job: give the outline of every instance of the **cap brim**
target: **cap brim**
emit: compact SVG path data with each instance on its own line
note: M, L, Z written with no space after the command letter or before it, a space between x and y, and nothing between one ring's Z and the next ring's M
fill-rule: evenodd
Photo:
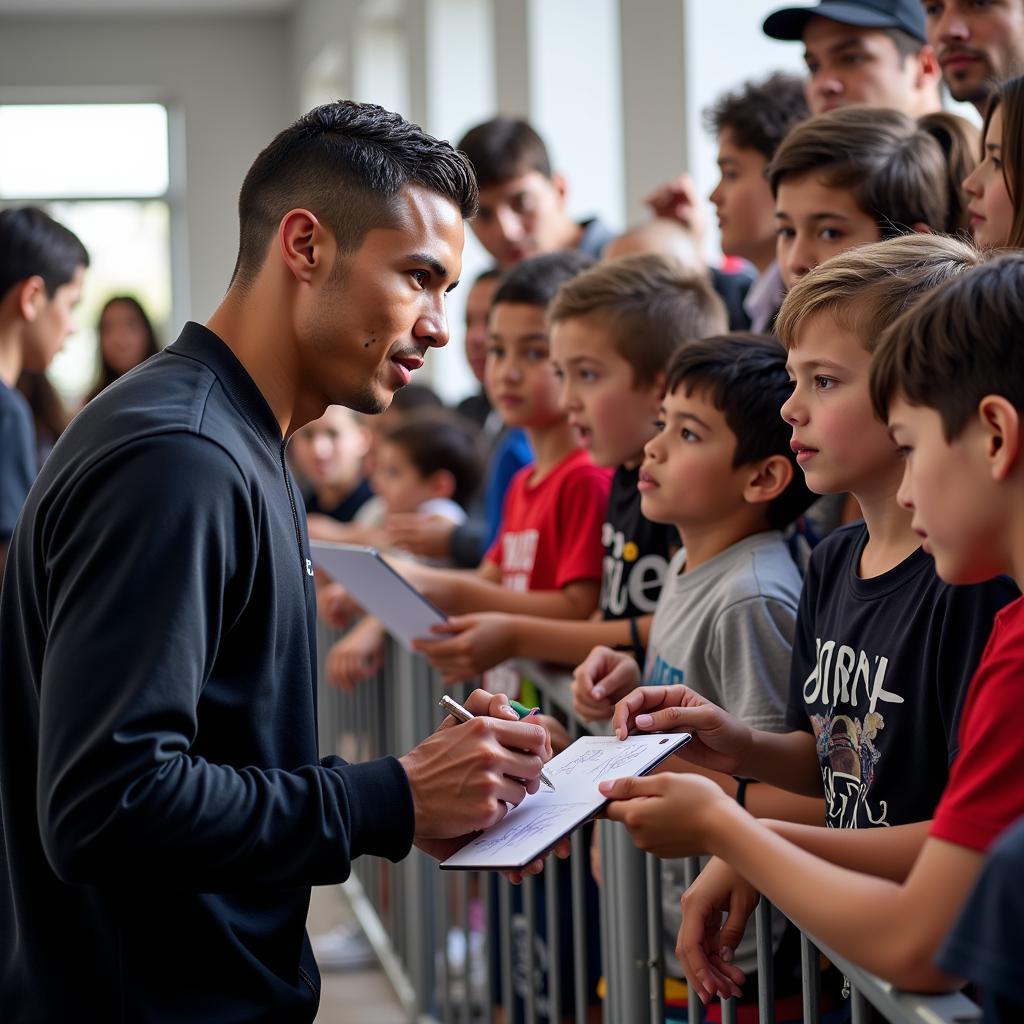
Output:
M907 26L897 17L887 15L883 12L867 9L860 5L840 2L825 2L813 7L801 7L781 9L770 14L763 23L763 32L769 37L786 41L800 41L808 20L812 17L821 17L844 24L873 28L899 28L907 32Z

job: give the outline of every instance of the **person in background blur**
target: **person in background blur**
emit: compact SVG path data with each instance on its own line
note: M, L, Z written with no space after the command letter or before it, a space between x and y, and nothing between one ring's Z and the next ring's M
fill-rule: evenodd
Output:
M489 335L488 329L491 301L501 279L500 270L492 268L482 272L474 281L466 300L464 346L465 358L475 379L480 384L478 391L459 402L455 410L486 430L488 418L492 412L492 406L484 387L484 377Z
M97 329L98 344L97 371L97 382L85 401L90 401L121 376L156 353L159 349L155 333L149 318L138 300L130 295L111 297L102 308Z
M344 523L350 522L374 493L364 471L364 459L370 446L370 432L358 414L343 406L331 405L324 414L295 433L289 444L289 452L294 466L307 490L305 502L307 514L323 515Z
M23 370L17 381L16 387L24 396L31 410L36 430L36 444L37 464L41 465L68 424L68 413L63 401L45 373L27 370Z

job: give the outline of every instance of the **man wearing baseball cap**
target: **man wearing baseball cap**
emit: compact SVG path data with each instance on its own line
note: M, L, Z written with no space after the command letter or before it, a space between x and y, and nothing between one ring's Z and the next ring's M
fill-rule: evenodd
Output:
M924 13L920 0L821 0L817 5L784 8L771 13L762 26L770 38L803 42L808 70L807 97L812 114L817 114L855 103L894 108L915 118L941 109L939 68L933 49L927 44Z

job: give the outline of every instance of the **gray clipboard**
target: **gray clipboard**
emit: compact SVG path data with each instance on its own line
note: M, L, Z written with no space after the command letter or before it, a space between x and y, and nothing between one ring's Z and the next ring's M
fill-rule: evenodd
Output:
M313 563L331 578L341 584L366 611L379 619L390 634L411 651L413 639L431 639L431 626L447 621L446 616L387 562L375 548L358 545L312 541L310 548Z

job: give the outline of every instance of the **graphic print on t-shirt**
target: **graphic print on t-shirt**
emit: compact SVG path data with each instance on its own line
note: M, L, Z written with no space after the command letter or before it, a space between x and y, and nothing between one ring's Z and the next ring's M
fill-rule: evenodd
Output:
M600 608L607 618L627 618L632 608L644 614L652 614L656 608L668 562L664 554L648 552L643 554L638 543L606 521L602 527L602 542L605 552L603 563Z
M501 585L507 589L523 592L529 590L530 577L534 567L538 544L539 532L535 529L511 532L503 533L502 542L501 568L503 575Z
M824 703L826 712L810 714L824 781L828 826L840 828L852 828L888 825L886 801L872 802L871 789L882 754L875 742L885 726L884 704L904 704L904 697L884 687L889 658L879 655L869 656L865 651L817 638L817 656L814 668L804 683L803 695L808 708Z

